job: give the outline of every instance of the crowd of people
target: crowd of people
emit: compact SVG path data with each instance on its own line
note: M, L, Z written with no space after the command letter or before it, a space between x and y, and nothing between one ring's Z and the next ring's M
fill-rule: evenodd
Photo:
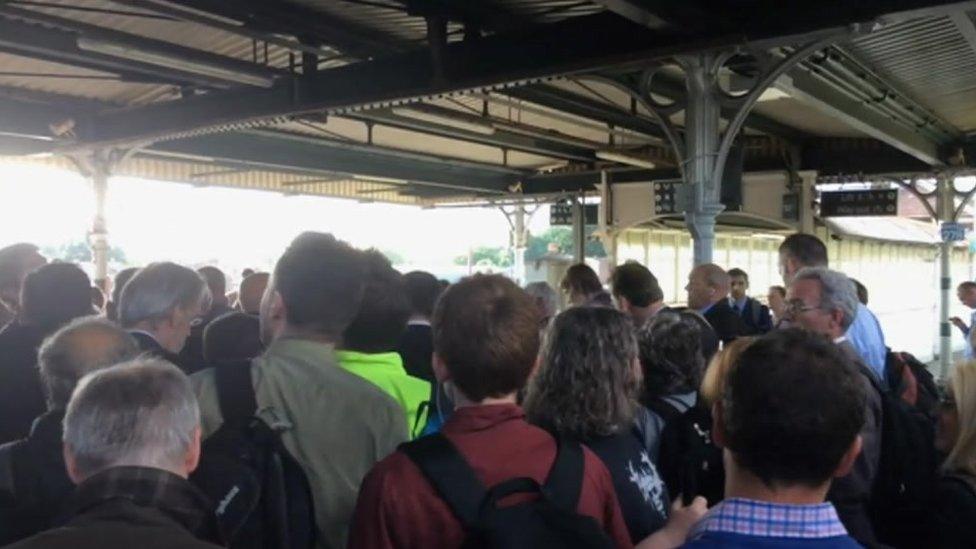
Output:
M890 349L861 284L828 266L827 248L814 236L794 233L778 250L783 286L770 287L764 303L751 296L747 271L710 264L695 266L687 282L687 307L669 306L651 269L633 261L615 267L605 285L587 264L570 266L557 290L543 281L521 287L501 275L475 275L450 285L423 271L400 274L380 252L354 248L328 234L304 233L287 247L270 273L247 271L239 287L228 290L226 274L211 266L195 270L165 261L118 272L111 288L96 288L78 265L47 261L34 245L18 244L0 249L0 310L7 312L0 342L0 545L17 548L348 548L358 549L496 547L664 548L675 547L976 547L976 361L959 364L941 386L913 356ZM959 286L959 300L976 310L976 282ZM953 322L969 336L973 323Z

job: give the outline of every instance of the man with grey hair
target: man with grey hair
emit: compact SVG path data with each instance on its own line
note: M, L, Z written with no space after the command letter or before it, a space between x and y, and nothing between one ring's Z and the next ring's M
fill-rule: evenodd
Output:
M527 284L524 289L533 299L537 308L538 308L541 320L540 322L543 327L548 326L549 322L558 312L558 306L559 296L553 287L546 282L542 281L538 281Z
M731 283L729 275L720 267L714 264L704 264L695 267L689 275L689 281L685 289L688 294L688 307L702 315L714 331L718 338L726 345L746 332L741 317L732 310L728 299Z
M868 515L867 505L879 464L881 448L882 404L878 387L872 382L873 376L845 335L858 313L858 300L854 285L845 274L822 267L806 267L795 273L787 291L785 318L793 325L830 338L838 347L859 373L867 395L865 422L860 434L863 441L862 451L850 473L835 480L827 497L836 507L844 525L857 541L869 547L877 544Z
M69 503L70 518L64 526L47 531L11 546L17 549L69 549L138 547L142 549L184 548L189 549L207 549L219 546L206 541L220 541L212 505L187 479L198 463L200 452L199 409L187 377L174 366L158 358L146 357L90 373L80 381L68 405L64 420L63 449L68 476L78 486Z
M63 500L75 489L66 473L62 449L62 423L66 407L78 381L88 373L134 358L140 352L133 338L108 320L94 317L83 317L73 321L46 339L40 347L39 356L40 376L46 396L48 410L34 421L29 434L26 438L0 446L0 545L5 545L48 528L60 509Z
M133 335L143 351L167 360L190 373L199 369L200 364L187 364L179 355L191 333L193 325L207 308L210 297L209 289L200 274L188 268L169 262L149 264L136 273L126 284L121 294L118 313L119 323Z

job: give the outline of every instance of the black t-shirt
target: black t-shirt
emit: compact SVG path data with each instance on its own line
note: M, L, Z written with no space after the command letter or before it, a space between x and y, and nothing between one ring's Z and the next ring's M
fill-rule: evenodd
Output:
M663 527L667 519L670 500L664 483L656 468L635 432L630 430L618 434L586 441L587 446L602 459L611 475L625 521L633 542L637 543Z

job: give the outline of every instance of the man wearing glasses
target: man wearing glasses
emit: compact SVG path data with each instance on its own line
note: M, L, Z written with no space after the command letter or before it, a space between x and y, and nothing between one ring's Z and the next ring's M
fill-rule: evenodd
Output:
M792 325L830 338L850 361L856 365L867 394L864 426L860 434L863 441L862 451L850 473L835 480L827 497L835 506L846 528L859 543L869 547L877 544L867 512L867 505L874 479L878 470L881 447L882 402L880 394L868 376L873 375L845 335L853 322L858 309L858 301L853 283L842 273L822 267L800 269L795 275L787 291L785 318Z

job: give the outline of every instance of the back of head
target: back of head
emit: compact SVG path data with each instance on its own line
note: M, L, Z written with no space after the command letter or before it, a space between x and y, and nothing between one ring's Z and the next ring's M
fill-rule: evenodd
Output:
M663 293L656 278L646 267L635 262L627 262L614 269L611 280L612 292L614 296L626 298L632 306L641 307L646 307L652 304L663 300Z
M112 289L110 297L105 307L105 314L108 319L117 322L118 320L118 307L122 292L126 283L138 272L138 268L131 267L122 270L117 273L113 281Z
M456 386L466 397L476 402L491 397L502 397L520 390L525 385L539 352L539 314L531 298L509 279L498 275L476 275L464 279L449 288L439 300L432 319L434 351L445 364Z
M334 339L338 339L357 313L363 298L366 268L363 254L330 234L307 232L297 237L288 247L275 266L272 283L284 302L286 321L292 327L319 334Z
M136 466L163 469L185 477L186 457L193 447L199 424L199 410L189 379L177 368L163 359L141 358L91 373L80 381L68 405L64 421L64 441L76 474L82 480L110 468L120 466Z
M827 249L823 242L816 236L802 233L796 233L789 236L780 244L779 253L791 258L802 267L809 267L828 266L828 258Z
M47 396L49 409L64 409L78 381L88 373L135 358L139 353L139 349L134 339L126 332L108 320L94 317L84 317L73 320L45 340L39 349L39 364L40 374Z
M952 373L948 389L955 404L955 409L957 416L958 433L955 442L949 450L948 455L943 465L943 470L949 473L961 474L976 477L976 362L971 361L956 366Z
M527 294L533 298L539 310L543 315L544 319L548 319L554 317L558 311L559 307L559 297L556 291L547 282L541 281L529 283L524 288Z
M850 277L850 281L854 284L858 301L863 305L867 306L869 301L869 293L867 287L858 280Z
M253 273L243 279L239 287L238 298L241 306L241 310L245 313L254 315L259 314L261 301L269 281L270 275L264 272Z
M412 271L403 275L406 289L409 296L413 315L427 319L431 318L436 303L444 288L440 281L432 274L424 271Z
M528 416L535 423L584 440L614 434L630 427L633 418L641 377L634 364L637 356L637 348L631 320L621 312L608 308L577 307L569 309L557 316L549 330L544 346L542 365L531 381L525 405Z
M726 448L731 452L736 464L772 488L793 486L818 487L830 479L861 429L865 419L865 388L857 372L835 345L824 337L795 329L775 331L758 339L743 352L729 373L722 401L722 417Z
M646 393L652 397L691 392L698 389L703 373L705 361L702 351L701 329L697 321L688 314L666 311L659 313L638 330L637 337L640 362L642 367Z
M600 292L603 288L598 276L592 268L582 262L569 267L564 276L560 285L564 291L583 296L591 296Z
M205 266L197 269L197 273L204 279L212 297L213 303L219 303L225 299L226 291L226 276L220 269L214 266Z
M343 333L342 342L343 349L365 353L379 353L396 351L411 314L411 306L402 275L393 268L389 260L381 253L375 250L369 250L365 255L367 263L366 286L362 302L355 317Z
M75 318L94 314L91 297L91 282L86 273L72 263L52 263L43 266L28 274L24 280L21 296L21 313L24 320L40 327L45 331L55 329Z
M238 312L229 312L208 323L203 332L203 354L208 364L214 365L224 363L250 360L260 355L264 349L260 336L260 321L256 316Z
M43 262L43 258L40 254L37 246L27 243L19 243L0 248L0 302L15 310L22 282L26 274Z
M140 270L126 283L121 295L118 309L119 321L124 328L131 328L144 321L153 322L167 319L176 308L185 309L205 305L210 296L206 283L198 273L188 268L169 262L161 262L148 265Z

